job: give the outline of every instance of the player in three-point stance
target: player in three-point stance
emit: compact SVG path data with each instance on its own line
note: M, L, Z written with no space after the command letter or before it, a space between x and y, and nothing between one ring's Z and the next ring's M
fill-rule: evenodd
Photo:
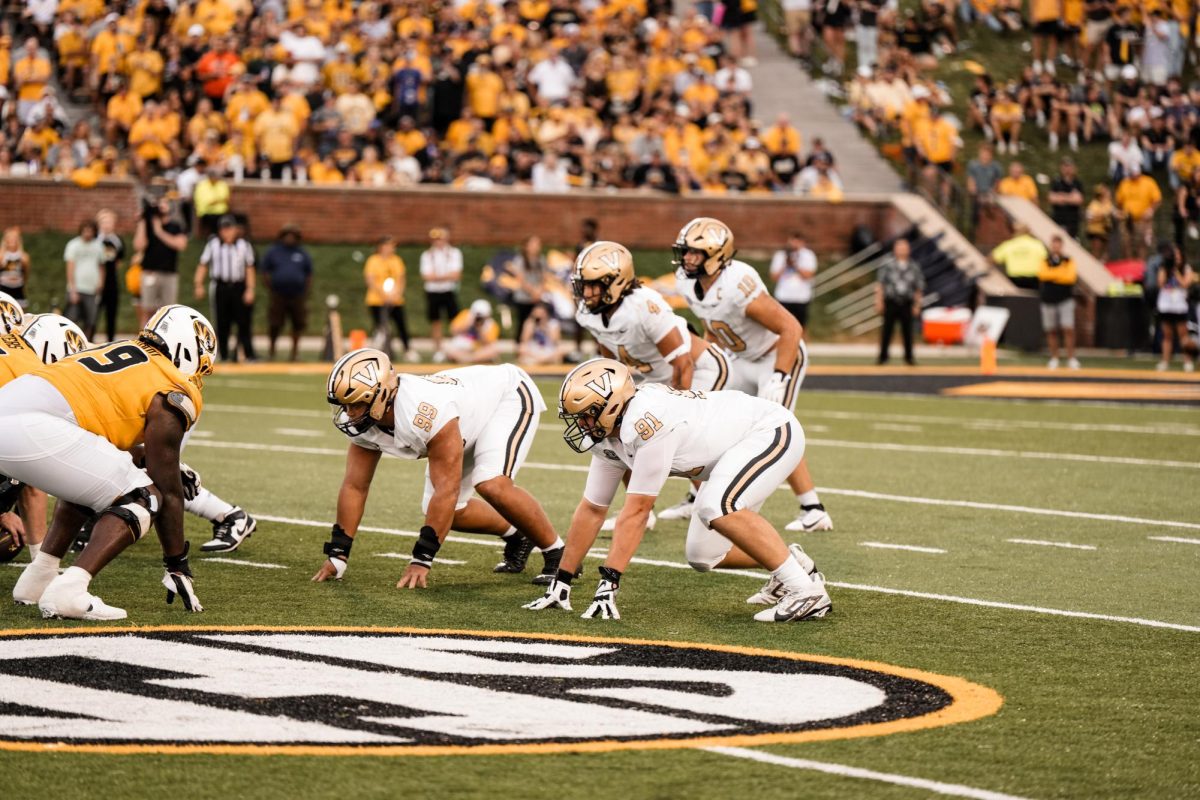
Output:
M680 231L673 246L678 286L693 313L704 323L708 340L719 343L731 356L729 387L782 405L794 412L797 394L807 371L807 351L799 322L771 296L757 272L749 265L735 259L734 234L722 221L702 216L687 223ZM832 519L821 504L805 459L787 480L800 506L800 514L784 528L790 531L832 530Z
M382 454L408 459L428 459L422 509L426 519L413 549L413 557L396 587L425 587L435 556L450 530L505 536L506 556L496 572L520 572L529 553L526 539L543 551L544 570L533 582L548 585L556 572L564 547L539 502L513 481L529 452L544 403L530 376L513 365L464 367L429 376L397 375L386 353L370 348L350 352L335 364L327 382L327 400L333 407L333 424L350 438L345 475L338 495L336 521L324 550L328 557L312 580L340 579L345 573L353 540L361 521L372 480ZM520 564L509 562L520 555Z
M35 560L25 569L12 592L17 603L38 604L43 616L95 620L124 619L127 613L88 593L91 579L119 553L146 534L153 522L163 548L168 603L178 595L189 612L203 610L194 592L183 527L183 497L179 453L184 434L195 424L202 408L201 379L212 372L216 334L204 316L186 306L172 305L159 309L134 341L120 341L76 353L25 375L0 388L0 471L59 498L50 529ZM90 539L72 566L59 576L58 566L82 525L91 525ZM144 445L145 470L137 467L128 451Z
M81 330L67 318L54 314L26 315L17 301L7 294L0 292L0 387L27 373L87 347L87 342ZM27 544L32 558L36 558L45 534L48 497L41 490L0 474L0 531L7 531L15 535L15 542ZM10 510L18 504L21 512L20 516Z
M594 599L583 618L620 618L615 601L622 577L644 534L647 516L669 475L702 480L685 544L687 561L696 569L766 567L772 575L762 594L775 587L779 602L753 617L764 622L789 622L824 616L832 606L821 575L799 545L788 547L758 509L798 464L804 454L804 434L793 414L781 405L733 391L703 392L677 390L654 384L635 385L626 366L610 359L596 359L571 370L561 388L559 415L568 423L563 437L576 452L592 452L586 487L570 525L566 554L544 596L524 606L532 610L558 607L570 610L570 586L587 548L572 546L578 540L589 542L596 534L626 469L633 472Z
M636 276L632 255L627 248L615 242L598 241L585 248L578 256L572 274L572 285L577 302L576 321L598 341L600 356L619 360L629 368L635 382L667 384L677 389L721 390L729 379L729 364L719 347L691 333L684 319L676 315L658 292L640 283ZM609 517L601 530L613 530L616 517ZM653 510L647 527L655 527ZM663 518L686 518L689 514Z

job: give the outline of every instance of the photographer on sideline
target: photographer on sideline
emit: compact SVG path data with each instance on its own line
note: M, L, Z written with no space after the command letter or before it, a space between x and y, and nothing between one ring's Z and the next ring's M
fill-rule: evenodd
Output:
M774 296L787 311L806 329L807 325L808 309L813 293L812 281L817 270L817 260L813 251L807 247L803 233L793 232L789 237L786 248L775 252L770 267L770 277L775 283Z
M179 253L186 248L188 237L181 223L175 218L173 203L167 196L144 200L138 218L133 243L134 251L141 256L141 293L139 307L139 322L143 327L160 307L175 304L178 298L178 267Z

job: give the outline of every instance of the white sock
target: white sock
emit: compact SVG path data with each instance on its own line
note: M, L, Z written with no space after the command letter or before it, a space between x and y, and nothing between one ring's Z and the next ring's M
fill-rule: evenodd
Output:
M39 543L29 543L28 547L30 555L30 559L31 563L36 559L40 552L41 544Z
M501 538L506 539L517 533L517 528L510 525L507 531L501 535Z
M62 558L52 556L48 553L40 551L40 544L39 551L31 560L31 564L42 569L49 569L57 572Z
M559 548L564 546L564 543L561 537L556 536L555 542L551 545L549 547L539 548L539 551L544 553L545 552L552 551Z
M236 507L218 497L206 488L201 487L195 498L183 504L186 511L213 522L221 522L228 513Z
M90 573L83 569L75 566L70 566L57 580L65 584L76 585L83 591L87 590L93 577Z
M786 588L790 591L802 591L809 588L814 584L812 579L790 554L787 559L771 573Z
M818 494L815 489L804 492L804 493L797 495L797 499L802 508L803 507L814 506L820 504Z

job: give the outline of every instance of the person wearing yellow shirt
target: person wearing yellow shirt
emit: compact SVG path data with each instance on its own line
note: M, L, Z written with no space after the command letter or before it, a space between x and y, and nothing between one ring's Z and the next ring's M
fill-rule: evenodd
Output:
M1038 203L1038 190L1036 184L1032 178L1024 172L1023 165L1015 161L1009 164L1008 175L997 182L996 193L1002 195L1020 197L1025 199L1034 204Z
M128 142L133 151L135 167L144 180L148 177L150 166L156 166L162 169L168 168L174 164L170 148L171 136L164 118L164 110L157 102L149 102L145 106L142 114L134 123L129 132Z
M105 18L105 26L93 37L90 49L91 62L90 67L90 76L97 90L99 97L105 97L112 92L110 86L114 77L121 72L126 55L134 49L135 43L131 36L118 30L119 15L110 12Z
M462 309L449 324L451 338L441 350L449 360L458 364L478 364L495 363L498 359L498 341L500 333L500 326L492 317L491 303L482 298L474 301L468 309Z
M1200 150L1195 145L1193 139L1189 138L1172 154L1169 164L1170 168L1169 172L1170 186L1177 190L1181 184L1190 180L1196 169L1200 169Z
M87 64L87 44L82 27L75 22L73 17L66 16L60 27L60 32L55 40L61 81L68 95L72 95L82 87L84 74ZM8 80L7 74L0 74L0 83L7 84ZM0 72L7 73L7 69Z
M790 124L790 118L787 113L780 113L773 125L763 132L759 138L767 152L772 156L799 156L802 144L800 132Z
M339 43L336 49L337 54L336 59L325 64L322 70L322 77L325 87L339 96L357 88L357 82L355 78L356 67L351 58L349 48L345 43Z
M990 254L991 261L1003 269L1014 285L1023 288L1037 289L1037 278L1047 254L1047 250L1041 241L1030 235L1028 227L1020 223L1013 225L1014 235L996 247Z
M465 82L467 104L475 116L490 123L497 116L499 109L499 98L504 88L503 79L491 69L491 58L485 55L479 57L468 73Z
M196 6L193 15L194 22L203 26L208 34L212 36L223 36L232 30L236 21L236 14L225 0L200 0Z
M284 169L290 166L295 156L297 139L301 132L301 128L293 115L282 108L281 98L277 95L271 102L269 107L255 118L252 130L257 149L268 161L270 178L278 180L283 177Z
M1064 253L1064 238L1056 234L1051 239L1049 251L1041 263L1037 276L1039 283L1039 295L1043 328L1051 356L1047 368L1056 369L1059 365L1059 352L1060 336L1066 348L1067 366L1071 369L1079 369L1080 365L1075 353L1075 303L1073 294L1077 279L1077 269L1074 260Z
M684 102L698 108L705 114L711 113L715 108L720 95L719 90L711 82L707 73L700 71L694 72L695 80L682 93L681 98Z
M948 174L952 174L958 147L958 129L945 117L941 114L939 109L934 109L929 125L922 132L921 138L916 143L920 153L927 162ZM1036 188L1034 188L1034 199L1036 202Z
M391 76L393 69L383 60L379 46L373 44L368 47L365 55L355 69L354 78L361 86L372 86L381 80L385 81Z
M414 155L425 148L428 143L426 137L420 130L416 128L412 117L406 116L401 118L394 136L395 141L407 155Z
M611 101L623 107L629 107L636 99L641 89L642 76L636 65L631 63L622 55L613 56L611 67L605 76L605 81L609 97Z
M1023 112L1020 104L1016 102L1008 92L1000 90L989 114L989 121L997 147L998 153L1002 155L1009 151L1015 154L1019 152L1019 143L1023 118Z
M220 218L229 213L231 190L228 182L223 179L220 169L210 164L205 171L205 175L195 186L192 197L195 215L199 221L200 236L206 240L209 236L218 234Z
M928 124L931 114L930 92L925 86L918 84L912 88L911 99L906 102L901 111L899 123L902 148L906 162L911 166L915 164L918 156L916 142L923 127Z
M515 4L505 3L503 21L493 27L490 36L490 40L493 45L499 44L509 39L518 45L524 44L530 32L521 21L518 9Z
M56 130L49 126L46 113L34 114L33 124L25 129L17 145L17 151L24 151L31 146L37 153L40 160L45 163L51 148L60 142L60 137Z
M201 97L197 103L196 112L188 122L185 131L186 141L193 147L198 146L208 132L213 131L222 137L227 132L228 126L223 115L213 109L212 101L206 97Z
M1044 70L1051 74L1055 73L1054 60L1057 54L1057 43L1060 30L1060 21L1063 15L1062 0L1030 0L1029 13L1032 24L1032 51L1034 72L1039 74Z
M233 92L228 95L225 105L225 116L230 125L231 129L250 131L258 117L270 107L271 103L263 92L258 89L248 77L244 77L233 86Z
M1129 174L1118 184L1115 200L1126 233L1125 237L1126 257L1144 260L1148 254L1153 240L1154 216L1163 198L1157 183L1151 176L1143 174L1142 169L1135 164L1130 167Z
M49 60L42 55L36 39L31 37L24 42L21 56L12 66L13 79L17 92L17 116L22 122L27 123L30 114L36 106L44 97L46 88L51 78L51 66Z
M125 140L133 124L142 113L143 105L141 97L131 92L125 81L120 81L117 86L115 94L109 99L106 105L106 122L105 127L107 140L111 144L117 144Z
M345 183L346 179L344 174L338 167L331 152L321 160L317 161L310 166L308 172L309 178L314 185L335 185Z
M406 268L404 261L395 251L396 245L395 238L389 235L383 237L377 245L376 252L367 259L363 272L366 289L365 303L375 326L374 335L378 348L391 353L392 332L389 327L389 322L394 325L408 360L419 361L417 354L411 350L405 312Z
M648 93L655 94L660 86L665 85L670 86L677 75L685 69L684 63L673 54L664 52L651 55L645 62L645 88Z
M378 149L372 145L364 147L361 159L353 166L351 173L355 182L368 187L381 187L387 183L388 175L388 166L379 160Z
M162 89L162 80L164 69L164 60L159 52L151 48L147 38L138 39L137 48L125 58L125 67L130 91L144 99L158 94Z

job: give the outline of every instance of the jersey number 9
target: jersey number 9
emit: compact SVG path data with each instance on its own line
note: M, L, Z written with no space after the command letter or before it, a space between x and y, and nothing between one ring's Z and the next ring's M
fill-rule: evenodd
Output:
M94 356L89 356L81 358L78 363L90 371L99 374L111 374L135 365L149 362L149 356L140 348L133 344L124 344L98 353Z
M420 403L413 421L414 426L427 432L432 432L433 421L437 415L437 409L433 406L427 403Z

